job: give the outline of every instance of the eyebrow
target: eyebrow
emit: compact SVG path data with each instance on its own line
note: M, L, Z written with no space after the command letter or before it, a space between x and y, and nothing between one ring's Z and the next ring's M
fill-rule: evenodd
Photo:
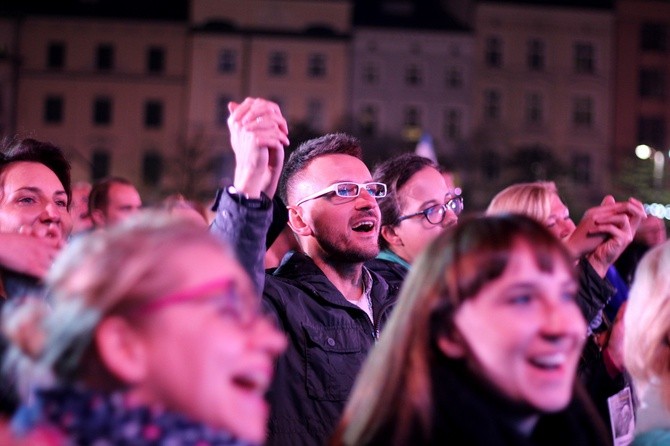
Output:
M27 191L35 193L41 193L45 194L45 193L41 188L33 186L25 186L17 189L17 191ZM67 195L65 191L63 190L58 190L54 192L54 195Z

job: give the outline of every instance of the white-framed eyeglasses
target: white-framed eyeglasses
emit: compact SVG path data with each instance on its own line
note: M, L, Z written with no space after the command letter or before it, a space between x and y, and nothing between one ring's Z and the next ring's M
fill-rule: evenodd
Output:
M343 182L339 182L306 197L298 201L294 206L298 206L307 201L312 200L331 193L335 193L337 196L345 198L351 198L358 197L361 191L364 190L375 198L381 198L386 196L387 188L384 183L374 182L365 183Z

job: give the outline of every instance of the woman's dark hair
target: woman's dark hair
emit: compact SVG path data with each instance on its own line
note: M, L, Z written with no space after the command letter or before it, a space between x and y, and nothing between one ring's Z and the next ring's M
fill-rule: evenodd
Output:
M16 162L33 162L42 164L54 172L61 183L68 198L68 210L71 203L72 196L70 164L65 157L61 149L57 146L48 142L39 141L31 138L25 139L13 139L5 140L0 143L0 174L4 171L9 164Z
M398 191L418 172L427 167L432 167L438 170L438 166L431 160L412 153L405 153L387 160L379 164L375 167L372 175L374 181L385 183L387 187L387 195L378 201L382 217L381 226L395 226L400 216L400 210L402 206L402 197L398 196ZM380 233L379 238L379 244L382 249L388 248L388 243Z

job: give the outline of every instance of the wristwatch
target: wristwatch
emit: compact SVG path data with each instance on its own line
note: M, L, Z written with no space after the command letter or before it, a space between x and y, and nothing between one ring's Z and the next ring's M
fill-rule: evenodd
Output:
M258 198L251 198L246 194L240 192L232 185L230 185L225 188L227 194L235 201L239 204L245 207L253 209L258 209L265 210L270 208L272 201L264 192L261 192L261 196Z

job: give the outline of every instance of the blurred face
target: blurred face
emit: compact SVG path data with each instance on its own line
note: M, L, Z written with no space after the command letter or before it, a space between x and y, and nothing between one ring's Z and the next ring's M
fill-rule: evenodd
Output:
M401 215L410 215L424 210L432 206L441 205L453 197L442 175L435 169L431 167L426 167L416 173L399 189L397 194L399 199ZM392 229L399 238L398 243L391 244L391 249L407 262L412 263L425 246L442 232L445 228L457 224L458 218L449 208L441 224L431 224L422 214L402 221Z
M106 225L112 225L120 222L139 211L143 205L139 194L134 186L125 184L115 183L110 186L108 193L108 205L105 212L105 221Z
M349 262L360 262L374 258L379 252L377 240L379 232L380 211L376 199L364 190L356 197L344 198L331 193L303 203L295 208L309 229L304 248L307 254L316 259L332 259ZM348 182L365 183L372 182L371 174L366 166L361 160L349 155L336 154L323 156L315 159L309 164L296 184L296 189L291 199L294 204L301 199L339 182Z
M179 256L171 257L167 262L165 273L180 278L177 293L153 301L140 309L143 319L139 332L146 347L146 376L138 392L151 402L160 404L214 427L225 429L239 437L253 442L262 443L265 437L269 409L264 397L273 376L275 359L285 349L286 339L259 312L259 299L252 290L252 286L245 273L237 263L223 255L217 247L191 246L180 250Z
M476 374L488 381L513 402L539 412L553 412L563 409L571 399L577 364L586 333L586 325L574 300L577 286L563 262L557 258L552 273L539 271L529 246L522 242L516 244L514 251L502 276L484 286L476 296L464 302L455 314L455 325L466 346L465 354Z
M88 200L91 187L90 185L80 185L73 187L72 193L72 203L70 208L70 212L73 222L73 233L79 233L90 229L94 226L88 211Z
M67 209L67 196L63 186L55 173L43 164L34 162L16 162L9 165L0 174L0 232L23 232L50 239L59 243L66 240L72 229L72 221Z
M551 201L551 209L549 217L544 222L545 226L557 237L562 240L563 240L570 236L574 231L576 227L569 215L569 211L558 195L552 192Z

